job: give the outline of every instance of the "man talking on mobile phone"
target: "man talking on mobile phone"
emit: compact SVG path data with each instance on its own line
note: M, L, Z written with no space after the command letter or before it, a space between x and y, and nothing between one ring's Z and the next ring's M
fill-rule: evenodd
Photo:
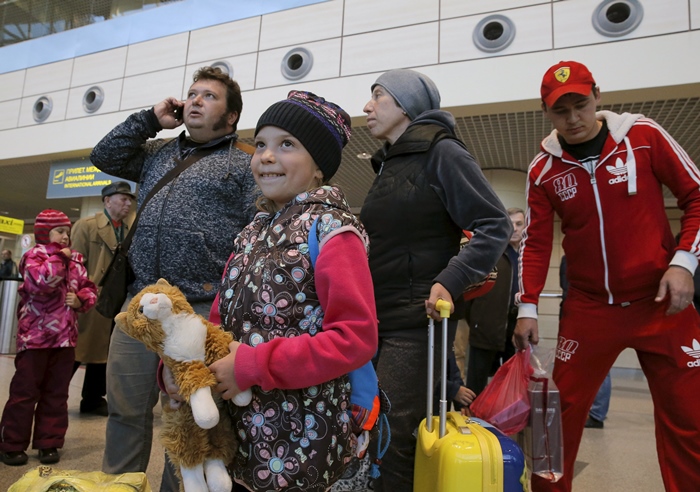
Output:
M139 216L128 255L135 277L124 306L128 305L133 294L162 278L181 289L196 312L207 318L235 237L252 220L257 189L249 167L251 148L246 150L237 140L236 130L242 107L241 91L238 84L218 68L204 67L195 73L185 101L170 96L150 109L132 114L99 142L91 154L91 163L108 174L139 183L138 208ZM144 472L149 462L153 429L153 407L157 404L159 392L156 380L158 356L120 330L113 330L107 364L107 385L108 415L103 471L107 473ZM179 491L172 468L167 460L160 491ZM184 123L185 130L174 140L153 139L161 130L176 128ZM162 177L178 166L186 167L171 179ZM161 187L144 205L145 198L160 185Z

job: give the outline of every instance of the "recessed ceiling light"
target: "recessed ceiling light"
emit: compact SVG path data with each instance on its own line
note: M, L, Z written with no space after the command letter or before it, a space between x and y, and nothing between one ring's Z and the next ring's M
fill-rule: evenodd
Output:
M362 159L367 160L371 158L371 154L370 154L366 152L362 152L356 155L360 159Z

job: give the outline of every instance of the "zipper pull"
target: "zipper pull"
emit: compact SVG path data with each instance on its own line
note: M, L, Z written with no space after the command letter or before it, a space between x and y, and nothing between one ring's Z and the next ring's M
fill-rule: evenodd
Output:
M379 173L378 171L378 176L381 176L383 169L384 165L384 161L383 161L380 166Z

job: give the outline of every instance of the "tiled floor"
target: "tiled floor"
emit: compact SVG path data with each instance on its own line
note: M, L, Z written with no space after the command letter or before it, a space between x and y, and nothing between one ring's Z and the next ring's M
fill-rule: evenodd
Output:
M613 371L613 389L610 411L603 430L586 429L578 457L577 474L574 480L574 490L578 492L658 492L663 490L655 452L652 406L646 381L638 372ZM92 416L88 417L80 416L78 409L84 371L81 367L76 374L70 387L69 410L70 423L65 447L61 452L61 462L56 466L63 469L100 470L104 441L105 418ZM0 464L0 491L5 491L26 472L39 464L36 458L36 451L30 451L30 462L22 467L10 467ZM3 409L8 395L9 384L14 372L13 357L0 355L0 399ZM163 459L162 448L155 441L151 455L151 464L147 474L154 492L159 490Z

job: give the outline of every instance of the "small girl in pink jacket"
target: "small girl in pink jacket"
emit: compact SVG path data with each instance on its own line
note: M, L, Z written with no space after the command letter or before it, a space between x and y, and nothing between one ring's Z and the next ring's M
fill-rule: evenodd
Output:
M16 371L10 386L9 397L0 420L0 457L6 465L19 466L27 463L28 457L25 451L29 445L34 423L32 447L38 450L39 461L44 465L59 462L58 448L63 446L68 424L67 402L78 332L77 321L78 313L88 311L96 303L97 289L93 282L89 280L82 255L69 249L71 222L61 211L46 209L37 216L34 227L36 246L24 254L18 267L24 280L19 287L20 302L18 308L17 353L15 359Z

